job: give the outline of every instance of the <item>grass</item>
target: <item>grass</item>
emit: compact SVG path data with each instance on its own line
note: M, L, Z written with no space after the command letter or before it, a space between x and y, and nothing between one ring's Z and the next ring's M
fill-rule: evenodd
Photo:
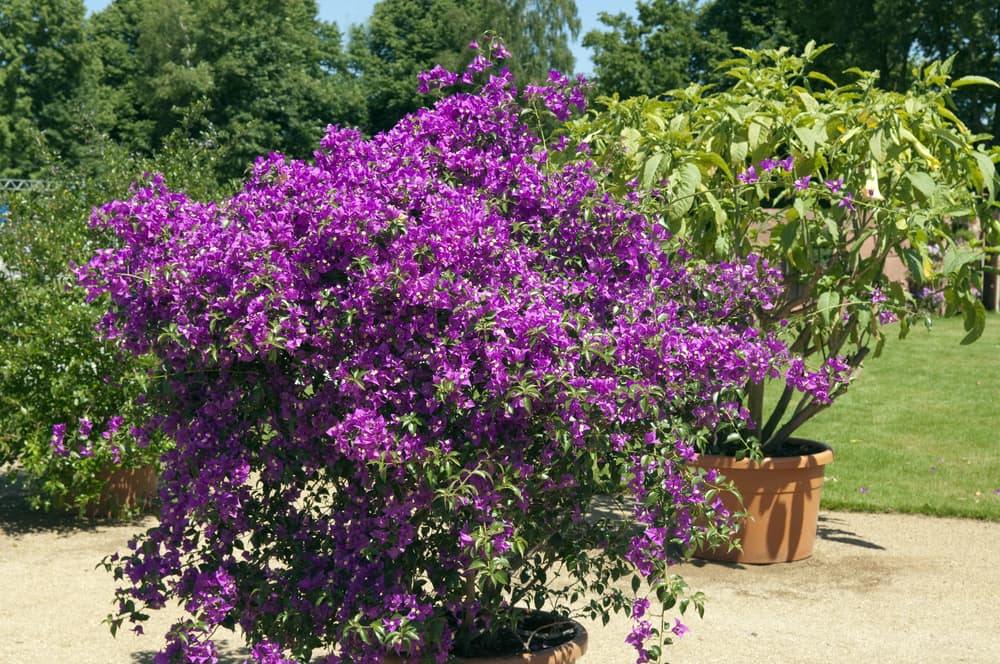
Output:
M881 357L868 360L860 375L845 395L802 427L796 435L830 443L837 458L827 469L823 508L878 512L887 511L1000 520L1000 315L990 314L983 337L968 347L959 344L965 333L960 318L936 319L932 329L913 328L905 340L889 339Z

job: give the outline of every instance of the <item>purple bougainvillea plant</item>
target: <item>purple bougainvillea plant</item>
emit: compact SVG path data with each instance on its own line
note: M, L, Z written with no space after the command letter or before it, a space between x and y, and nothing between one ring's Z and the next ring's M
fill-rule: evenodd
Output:
M585 157L554 167L558 141L545 145L532 124L548 108L550 129L583 101L579 86L553 74L548 84L517 90L507 72L478 57L464 77L437 68L421 78L422 87L450 91L435 104L367 141L357 131L331 127L311 162L274 155L259 159L241 192L221 203L196 203L152 176L137 185L131 199L105 204L93 221L118 236L117 246L99 251L79 273L92 298L109 298L102 331L135 354L152 353L158 360L157 416L144 427L168 436L176 446L164 458L161 520L106 563L122 582L112 629L176 600L190 617L173 627L157 662L215 662L214 629L240 628L256 662L379 662L390 652L409 662L440 662L488 648L526 609L605 617L614 610L632 615L638 662L661 658L661 646L686 629L671 613L702 603L670 569L697 544L727 535L731 520L716 497L719 479L687 465L700 441L743 428L746 414L734 396L749 382L793 372L796 384L819 393L829 388L830 371L806 372L780 341L748 323L780 293L779 275L761 259L715 265L694 260L672 238L663 219L641 214L638 194L616 199L602 189L601 175Z

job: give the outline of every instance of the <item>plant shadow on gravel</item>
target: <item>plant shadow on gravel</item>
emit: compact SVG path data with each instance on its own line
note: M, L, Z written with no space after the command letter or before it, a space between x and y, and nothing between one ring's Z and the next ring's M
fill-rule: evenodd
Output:
M820 514L817 532L817 537L827 541L870 549L877 550L885 550L885 547L866 540L856 533L837 527L844 522L836 518Z
M241 664L248 660L248 652L241 649L237 649L227 648L223 645L219 644L216 654L216 664ZM136 652L132 654L132 664L153 664L158 653L152 650Z
M33 509L29 503L29 491L25 474L16 468L0 466L0 535L11 536L21 536L34 533L51 532L66 535L86 531L93 531L102 526L111 525L140 525L140 519L120 520L81 517L71 512L49 512Z

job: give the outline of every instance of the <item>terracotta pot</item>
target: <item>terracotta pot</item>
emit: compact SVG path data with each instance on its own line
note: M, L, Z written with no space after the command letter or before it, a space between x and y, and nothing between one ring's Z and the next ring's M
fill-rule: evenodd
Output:
M502 656L477 657L473 658L456 658L455 661L470 664L572 664L582 658L587 650L588 635L584 627L573 620L575 635L572 640L559 645L533 652ZM385 657L384 664L402 664L404 660L394 655Z
M818 513L826 465L833 461L833 451L826 444L801 440L797 442L816 452L792 457L766 457L758 461L738 460L732 457L702 454L693 465L707 469L714 468L733 483L744 499L741 504L730 491L721 496L726 507L732 511L746 510L749 514L736 537L743 548L730 552L726 546L711 550L697 550L695 557L711 560L755 564L767 564L800 560L813 555L818 519Z
M136 468L127 468L117 467L104 471L99 475L100 479L107 481L107 488L99 499L88 504L85 511L88 516L95 517L112 515L124 509L129 510L149 505L155 495L158 487L158 476L154 466L149 465Z

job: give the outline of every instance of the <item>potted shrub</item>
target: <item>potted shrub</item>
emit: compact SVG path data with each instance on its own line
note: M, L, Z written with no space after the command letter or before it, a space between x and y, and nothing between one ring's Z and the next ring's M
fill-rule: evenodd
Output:
M25 479L29 505L39 509L72 511L93 516L119 516L142 509L154 495L159 457L171 443L160 436L134 428L148 417L148 406L142 402L156 368L155 358L120 352L115 343L95 336L94 329L107 309L104 300L88 302L72 270L111 240L105 233L91 228L88 222L94 204L125 195L137 172L154 170L183 177L189 192L205 198L216 198L224 190L213 174L219 153L207 136L192 138L179 134L168 138L157 156L146 158L130 154L89 129L81 129L76 141L88 146L87 155L70 167L56 157L41 167L41 187L6 195L7 212L0 218L0 468Z
M997 246L997 222L990 208L995 205L997 151L985 151L985 137L972 135L949 109L949 93L971 83L997 85L979 77L950 80L950 62L932 63L916 73L916 82L903 94L877 88L877 73L850 70L850 83L839 85L813 66L823 48L809 44L800 57L784 49L763 51L739 50L740 56L721 65L731 84L721 89L697 85L667 93L663 99L601 99L604 109L574 123L570 145L585 144L592 158L603 164L620 192L632 181L645 190L663 190L666 220L697 256L727 261L757 254L783 270L785 289L772 308L756 312L755 326L780 336L803 361L786 381L751 381L732 396L746 409L752 428L712 438L700 451L714 457L724 456L727 470L746 465L742 457L768 458L764 465L807 466L812 477L800 482L809 497L761 498L788 521L804 524L796 545L764 544L766 551L740 560L759 562L796 559L811 554L816 521L793 515L790 505L805 503L815 514L823 473L816 468L833 459L829 451L792 437L801 426L847 390L850 380L835 380L830 392L800 391L802 368L825 369L839 378L855 378L865 360L879 355L890 323L904 337L915 320L931 320L922 306L930 299L944 303L947 314L963 314L970 343L981 334L986 314L978 296L984 248ZM782 531L759 514L756 527L769 532ZM814 451L821 454L807 459L793 458ZM979 226L971 242L968 229ZM779 493L790 487L781 479ZM893 261L901 268L893 278ZM765 399L765 389L777 391Z
M85 259L97 244L87 222L90 210L86 197L96 193L61 181L46 189L10 195L8 217L0 228L0 373L0 465L25 477L30 504L36 508L79 511L94 516L116 515L141 508L155 493L155 465L163 449L161 440L136 442L124 420L123 402L135 400L142 388L149 362L121 356L110 341L95 338L94 329L103 312L97 303L88 306L68 264Z
M435 90L485 76L481 90L454 93L367 141L355 130L332 128L309 163L274 155L259 159L242 191L218 204L204 204L169 190L159 176L138 184L131 198L102 206L93 223L117 236L116 246L99 251L79 275L93 297L110 298L103 331L130 352L155 355L159 364L155 427L176 445L163 459L161 521L106 564L123 582L112 630L178 599L190 618L177 624L157 662L213 658L212 631L218 627L240 627L256 662L309 661L317 652L329 662L436 661L533 646L535 639L515 636L524 616L542 608L560 624L576 611L596 617L623 610L635 621L630 641L642 662L661 657L661 646L685 629L669 612L702 603L670 568L695 546L726 536L731 519L718 498L718 477L686 463L722 423L741 420L738 404L716 399L768 374L780 375L794 360L780 341L754 327L755 313L781 294L777 272L757 257L722 263L697 260L674 242L662 218L641 214L641 196L612 197L591 163L548 164L563 143L545 143L525 121L549 111L545 126L556 126L583 94L560 76L518 93L505 69L495 74L481 55L461 77L439 68L422 76L421 86Z

